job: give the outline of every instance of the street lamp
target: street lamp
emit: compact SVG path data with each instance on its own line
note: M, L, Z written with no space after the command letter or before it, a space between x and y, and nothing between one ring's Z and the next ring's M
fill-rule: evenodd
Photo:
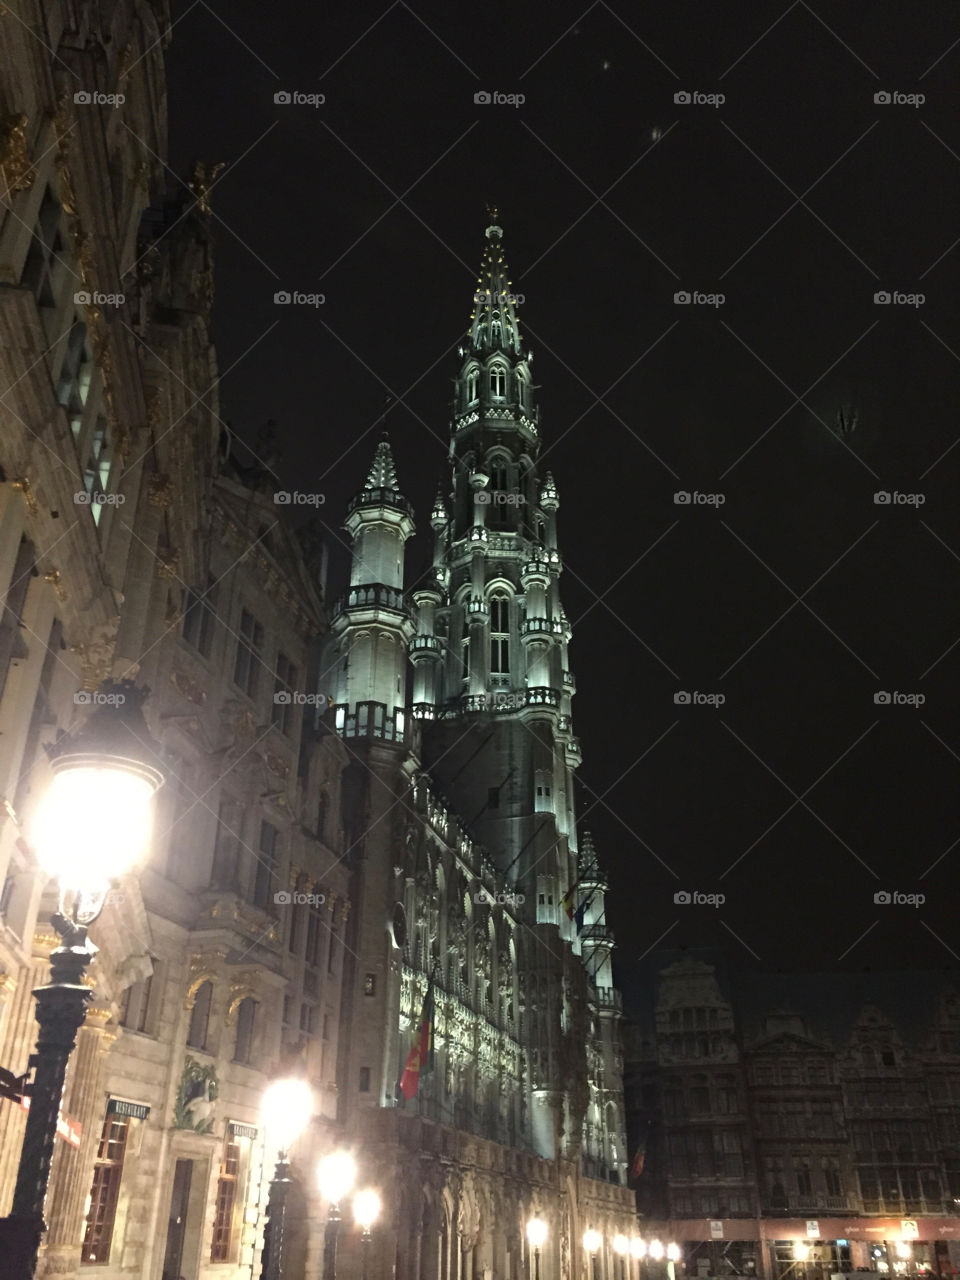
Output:
M600 1232L595 1229L591 1228L585 1231L583 1235L583 1244L585 1251L591 1255L592 1263L592 1280L596 1280L597 1255L602 1244L603 1238Z
M381 1201L377 1192L371 1188L356 1193L353 1206L355 1219L362 1229L361 1248L361 1280L368 1280L368 1259L371 1236L371 1229L381 1210Z
M288 1156L290 1148L306 1127L313 1110L313 1095L305 1081L294 1079L279 1079L270 1084L263 1095L261 1111L266 1132L271 1141L276 1143L278 1149L275 1170L269 1186L261 1275L261 1280L284 1280L287 1241L285 1217L287 1199L290 1186Z
M349 1152L335 1151L322 1158L318 1164L317 1175L321 1197L329 1203L325 1237L323 1274L324 1280L336 1280L337 1246L341 1219L340 1200L350 1194L356 1179L356 1164Z
M547 1224L537 1216L529 1220L526 1226L526 1233L528 1241L534 1252L535 1267L534 1280L540 1280L540 1251L546 1239L548 1231Z
M669 1280L675 1280L676 1272L675 1266L676 1262L680 1260L682 1253L679 1245L674 1242L669 1242L666 1247L667 1269Z
M25 1089L30 1101L10 1217L0 1220L0 1251L11 1274L27 1280L35 1275L41 1237L45 1228L43 1213L67 1064L93 993L83 977L98 948L88 938L88 929L101 914L111 883L130 872L150 849L152 798L165 779L159 764L159 748L151 736L141 709L148 691L129 680L105 682L96 694L87 696L96 708L78 735L64 734L47 749L53 776L30 825L31 843L41 870L59 882L59 904L50 921L62 943L51 953L51 982L36 989L37 1046L28 1066L36 1073Z
M655 1261L661 1261L664 1257L665 1252L664 1245L657 1239L653 1239L648 1246L648 1256Z
M621 1280L626 1280L626 1256L629 1250L629 1241L624 1234L619 1233L614 1236L612 1243L612 1247L615 1253L619 1256L621 1265Z

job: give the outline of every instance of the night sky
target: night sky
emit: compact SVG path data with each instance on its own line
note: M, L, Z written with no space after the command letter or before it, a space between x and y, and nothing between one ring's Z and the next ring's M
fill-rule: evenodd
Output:
M544 453L559 488L564 607L574 626L575 722L584 753L578 806L612 880L607 916L618 938L619 979L629 988L651 948L716 945L755 970L960 969L955 892L960 851L960 608L958 259L960 22L954 5L665 4L381 4L360 6L192 0L179 5L168 57L171 167L183 175L195 158L227 162L213 195L218 268L214 330L222 374L222 414L250 445L266 419L278 420L283 485L325 494L333 597L345 575L342 509L361 484L381 430L389 430L403 488L419 514L407 564L419 572L432 552L429 507L446 465L451 387L479 266L488 201L498 204L524 338L535 355ZM324 294L322 306L275 306L279 290ZM674 904L679 891L726 895L722 906ZM926 895L925 905L874 904L877 891ZM325 95L323 106L274 103L276 92ZM677 692L724 695L723 705L677 705ZM877 691L925 697L923 705L875 703ZM474 102L477 92L526 96L522 105ZM677 491L723 496L723 503L675 503ZM925 96L925 102L874 102L876 93ZM725 300L675 304L679 290ZM726 100L675 102L678 92ZM876 492L912 498L876 504Z

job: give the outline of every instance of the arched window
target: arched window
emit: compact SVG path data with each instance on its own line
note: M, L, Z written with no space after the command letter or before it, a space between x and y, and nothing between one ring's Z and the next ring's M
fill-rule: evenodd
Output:
M506 674L510 671L509 652L510 633L509 622L509 599L504 595L493 596L490 602L490 675Z
M508 465L504 459L498 458L487 464L490 477L489 489L496 492L506 492L510 487L510 474Z
M466 402L468 406L477 402L478 394L479 371L475 368L471 368L467 375L466 384Z
M490 330L491 344L495 346L502 345L502 328L501 321L496 318L490 321Z
M465 636L461 642L461 656L462 678L465 683L469 681L470 671L470 644L469 637Z
M193 1048L203 1050L207 1048L208 1033L213 991L213 986L210 981L206 981L201 984L196 993L194 1000L187 1037L187 1045Z
M241 1000L236 1011L236 1033L234 1057L235 1062L245 1065L250 1064L257 1007L257 1003L253 998L248 996Z
M526 398L527 386L525 376L522 370L518 369L516 372L516 394L518 403L521 408L526 408Z
M493 397L502 399L505 395L506 383L506 370L501 364L493 364L489 371L489 385L490 393Z

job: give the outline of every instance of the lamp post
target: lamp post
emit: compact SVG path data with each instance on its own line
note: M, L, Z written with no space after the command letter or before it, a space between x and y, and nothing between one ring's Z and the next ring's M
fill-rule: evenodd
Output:
M261 1280L284 1280L287 1238L285 1213L290 1185L288 1155L292 1145L305 1129L313 1110L313 1095L305 1081L294 1079L279 1079L270 1084L263 1095L261 1110L266 1134L278 1147L275 1170L269 1186L261 1272Z
M674 1242L670 1242L666 1247L667 1266L668 1280L675 1280L676 1272L676 1262L681 1259L682 1253L679 1245Z
M547 1224L538 1217L532 1217L526 1225L526 1233L528 1241L534 1252L534 1280L540 1280L540 1257L541 1249L546 1239L548 1232Z
M647 1255L647 1245L646 1241L639 1237L633 1237L630 1242L630 1250L631 1256L637 1264L636 1268L638 1280L642 1272L641 1264Z
M618 1233L613 1237L612 1246L614 1251L620 1259L620 1272L621 1280L626 1280L626 1256L629 1250L629 1242L626 1236L622 1233Z
M45 1227L43 1214L67 1064L93 993L83 980L97 949L87 931L100 915L112 883L131 871L149 849L152 798L164 781L157 748L141 711L147 692L128 680L106 682L91 699L96 708L78 735L63 734L48 750L53 778L31 821L31 842L40 868L59 883L59 904L50 921L61 941L51 954L51 982L34 990L38 1031L36 1052L28 1061L35 1077L24 1089L30 1101L10 1216L0 1220L0 1250L10 1274L28 1280L35 1275L40 1243Z
M355 1219L362 1229L361 1246L361 1280L368 1280L368 1272L369 1254L371 1239L371 1229L381 1210L381 1201L377 1192L371 1188L356 1193L353 1206Z
M585 1250L591 1257L591 1280L597 1280L597 1255L602 1244L603 1238L600 1232L591 1228L585 1231L583 1237L583 1245Z
M335 1151L322 1158L319 1163L317 1172L318 1184L322 1198L329 1203L324 1245L323 1280L336 1280L337 1248L341 1220L340 1201L351 1192L356 1179L356 1164L349 1152Z

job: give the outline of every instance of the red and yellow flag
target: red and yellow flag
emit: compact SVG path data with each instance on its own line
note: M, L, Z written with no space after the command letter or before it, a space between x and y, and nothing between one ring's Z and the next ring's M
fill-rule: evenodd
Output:
M400 1092L407 1098L413 1098L417 1094L421 1077L433 1070L434 1060L434 1018L435 1014L434 1001L433 980L431 977L427 990L419 1024L414 1041L407 1058L400 1082Z

